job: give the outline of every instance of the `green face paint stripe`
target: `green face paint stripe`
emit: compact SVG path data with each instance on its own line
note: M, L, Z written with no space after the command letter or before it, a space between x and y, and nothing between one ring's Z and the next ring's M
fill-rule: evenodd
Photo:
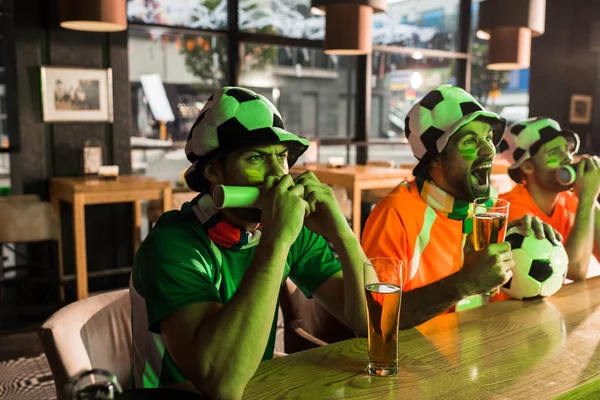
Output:
M477 158L476 153L477 153L477 149L459 149L459 151L461 155L462 158L467 161L473 161Z
M555 157L551 157L546 160L547 165L551 167L556 167L560 166L560 162L558 158Z
M261 176L260 172L257 171L249 168L246 168L244 171L249 177L258 178Z

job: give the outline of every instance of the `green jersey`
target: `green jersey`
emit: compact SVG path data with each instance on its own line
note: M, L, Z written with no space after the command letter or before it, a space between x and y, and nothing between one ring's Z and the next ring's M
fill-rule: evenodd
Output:
M181 370L176 366L162 340L160 323L163 318L194 303L211 302L227 303L235 293L254 256L257 246L246 248L228 248L217 244L209 238L210 233L197 217L190 203L185 203L180 211L171 211L164 214L142 244L135 256L130 285L132 305L133 359L132 385L136 388L155 388L187 380ZM341 266L323 238L304 228L290 250L286 262L282 283L289 276L308 298L327 279L341 270ZM263 360L272 358L274 348L277 318L277 307L272 318L270 337L263 356Z

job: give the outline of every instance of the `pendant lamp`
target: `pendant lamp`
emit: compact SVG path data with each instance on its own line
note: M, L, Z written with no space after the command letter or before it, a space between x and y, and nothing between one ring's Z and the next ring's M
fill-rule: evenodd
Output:
M489 61L487 68L491 70L515 70L528 68L530 64L531 44L531 38L543 35L545 28L545 20L546 0L487 0L480 3L478 37L489 36Z
M354 55L370 54L372 50L372 14L375 12L384 12L387 8L387 0L312 0L312 9L317 10L324 11L326 16L325 49L325 54Z
M126 0L59 0L59 10L60 26L67 29L82 31L105 32L115 32L127 29Z

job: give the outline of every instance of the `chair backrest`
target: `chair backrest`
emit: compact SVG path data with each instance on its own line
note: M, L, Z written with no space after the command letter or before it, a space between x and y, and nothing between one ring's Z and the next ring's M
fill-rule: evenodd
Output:
M56 216L50 203L41 201L36 195L24 195L22 196L9 196L0 198L0 242L17 243L33 242L58 239L59 227L58 216Z
M388 168L395 168L395 162L391 160L368 160L366 165L369 166L379 167Z
M126 387L130 376L132 361L131 306L128 288L93 296L68 305L54 313L40 328L39 333L55 382L58 399L68 399L72 388L72 379L80 373L95 368L102 368L114 373L122 387Z

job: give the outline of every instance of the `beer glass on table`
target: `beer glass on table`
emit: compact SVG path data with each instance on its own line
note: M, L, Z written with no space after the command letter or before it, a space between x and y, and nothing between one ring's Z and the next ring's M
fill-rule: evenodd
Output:
M389 376L396 375L398 370L398 334L403 278L403 264L401 260L393 258L372 258L364 261L364 277L368 324L368 352L369 358L368 371L369 375L382 376Z
M482 197L474 200L473 205L473 242L474 248L477 252L490 244L504 242L508 223L508 214L510 203L502 199L490 197ZM496 296L499 292L499 288L496 288L486 294L489 296Z

